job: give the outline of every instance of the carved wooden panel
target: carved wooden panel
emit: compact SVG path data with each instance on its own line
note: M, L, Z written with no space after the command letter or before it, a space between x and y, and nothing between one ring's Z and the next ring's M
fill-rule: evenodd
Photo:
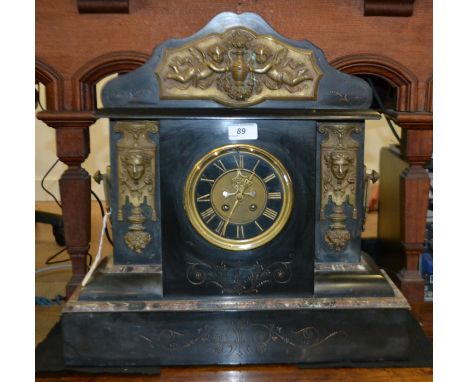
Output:
M411 111L416 109L419 101L418 94L418 80L414 73L392 58L379 54L360 53L347 56L341 56L330 63L337 69L353 75L374 75L383 79L396 89L397 95L397 109L400 111Z

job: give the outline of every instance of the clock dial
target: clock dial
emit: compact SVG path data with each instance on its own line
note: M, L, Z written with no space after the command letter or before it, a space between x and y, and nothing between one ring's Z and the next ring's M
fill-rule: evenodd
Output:
M254 146L245 144L223 146L205 155L194 167L190 173L186 183L184 204L189 220L199 234L211 243L220 247L231 250L246 250L258 247L272 240L280 232L287 222L292 208L292 189L290 177L281 162L271 154Z

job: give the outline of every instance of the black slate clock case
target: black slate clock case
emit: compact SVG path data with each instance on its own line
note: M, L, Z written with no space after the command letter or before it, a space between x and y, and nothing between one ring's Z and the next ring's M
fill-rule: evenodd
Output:
M163 121L160 126L162 203L162 215L169 218L162 220L163 244L164 294L183 293L190 295L207 294L246 294L275 292L280 293L295 292L313 294L314 216L315 173L306 169L314 162L315 140L314 121L230 120L219 119L190 121L171 120ZM294 205L287 225L272 241L258 248L240 252L223 249L209 243L194 230L182 205L185 183L189 172L198 159L210 151L222 146L236 143L247 143L266 150L280 160L287 169L293 184ZM228 137L228 126L246 122L258 124L258 140L230 141ZM206 281L198 285L190 280L190 270L206 272ZM281 278L275 279L274 272L281 269L288 273ZM267 268L271 269L268 275L262 275Z
M364 168L363 164L364 120L378 118L378 114L370 110L371 90L363 80L337 71L328 64L322 51L309 42L289 40L278 34L259 15L222 13L196 34L186 39L168 41L157 47L145 65L108 83L102 93L104 107L97 115L110 119L113 254L100 265L88 284L76 292L62 314L65 361L71 365L117 365L303 362L349 360L406 359L408 351L408 304L390 281L360 249L363 209ZM189 174L201 157L220 147L243 143L268 151L281 162L291 178L293 202L290 218L279 233L266 244L244 251L227 250L210 243L190 223L184 203L184 192ZM229 140L229 125L256 124L258 139ZM87 334L91 330L101 333L91 338Z

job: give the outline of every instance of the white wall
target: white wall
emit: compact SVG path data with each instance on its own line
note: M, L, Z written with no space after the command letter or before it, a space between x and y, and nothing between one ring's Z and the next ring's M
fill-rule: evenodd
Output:
M374 170L379 171L379 156L381 147L397 143L397 141L390 129L383 116L380 120L372 120L366 121L365 128L365 141L364 162L368 169L369 170ZM397 135L401 135L400 127L394 124Z

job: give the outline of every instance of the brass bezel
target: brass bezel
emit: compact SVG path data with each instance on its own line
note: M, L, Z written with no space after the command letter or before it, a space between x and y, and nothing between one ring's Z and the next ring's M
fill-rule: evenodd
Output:
M248 144L230 144L215 149L209 152L200 159L191 170L187 178L184 191L184 208L190 222L196 231L205 239L212 244L227 250L236 251L244 251L253 249L261 246L267 243L277 236L285 226L291 214L293 202L293 191L291 179L284 165L272 154L258 147ZM249 239L237 240L220 237L207 228L199 214L196 207L195 196L195 192L197 181L209 163L220 155L233 150L247 151L252 154L256 155L269 162L277 173L283 190L283 205L278 215L278 217L271 226L258 236Z

